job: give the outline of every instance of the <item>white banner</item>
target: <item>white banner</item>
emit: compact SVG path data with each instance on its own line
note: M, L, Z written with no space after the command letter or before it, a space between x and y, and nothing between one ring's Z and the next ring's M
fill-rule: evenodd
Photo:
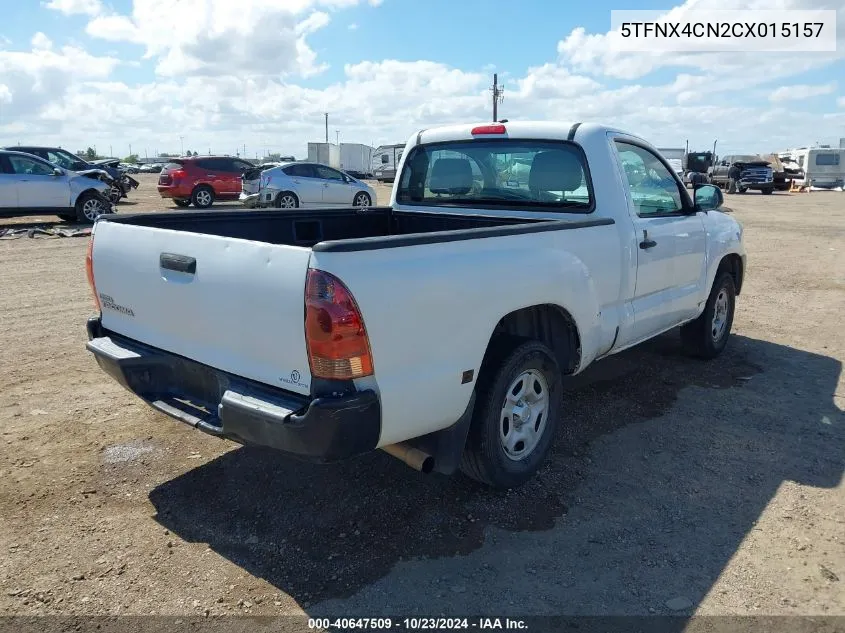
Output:
M611 10L611 31L609 41L611 48L618 51L645 52L836 52L836 10L709 10L678 7L668 12L659 10ZM765 63L758 71L765 74Z

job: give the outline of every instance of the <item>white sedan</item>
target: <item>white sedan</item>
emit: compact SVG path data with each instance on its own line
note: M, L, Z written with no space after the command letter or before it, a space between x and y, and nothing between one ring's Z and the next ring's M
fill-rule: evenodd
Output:
M285 163L269 169L256 168L244 174L240 200L248 207L268 207L287 208L310 207L370 207L375 203L376 195L374 189L365 183L345 173L322 164L304 162Z

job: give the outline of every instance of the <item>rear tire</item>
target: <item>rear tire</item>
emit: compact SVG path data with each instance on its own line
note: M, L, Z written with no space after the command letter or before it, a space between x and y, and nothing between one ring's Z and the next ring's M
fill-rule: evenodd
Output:
M278 208L299 208L299 201L297 195L289 191L285 191L278 194L275 201L275 206Z
M772 194L774 189L772 188L765 188L761 190L761 193L764 195L770 195Z
M195 207L200 208L208 208L212 206L215 198L213 189L206 185L202 185L195 188L192 193L191 200Z
M372 204L372 200L370 196L365 192L360 192L356 194L353 202L353 206L361 208L369 208Z
M542 342L507 339L492 342L494 346L482 368L476 388L478 396L461 465L463 473L480 482L496 488L505 489L520 486L532 478L547 459L557 429L561 406L561 371L552 351Z
M681 337L683 345L687 352L700 358L711 359L719 355L727 345L734 316L736 291L733 278L730 273L723 272L715 280L703 312L697 319L681 327Z
M179 207L185 208L190 206L192 200L174 199L173 201L176 206Z
M87 191L80 195L75 206L77 221L83 223L90 224L94 223L99 216L110 211L110 202L106 197L94 191Z

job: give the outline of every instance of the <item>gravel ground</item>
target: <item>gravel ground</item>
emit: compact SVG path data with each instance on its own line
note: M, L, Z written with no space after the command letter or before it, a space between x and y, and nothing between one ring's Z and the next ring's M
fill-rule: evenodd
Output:
M0 479L0 615L162 614L186 616L240 613L374 616L388 612L423 615L642 614L845 615L845 382L843 378L845 293L845 195L833 193L728 196L728 203L746 228L749 268L728 350L715 362L692 361L681 354L676 332L599 363L569 383L566 422L548 467L526 487L506 494L491 492L462 477L422 476L381 452L330 467L291 462L270 452L243 448L196 432L149 409L102 373L85 349L85 320L93 308L83 269L86 238L0 240ZM155 192L155 176L141 176L142 186L118 212L150 211L165 208ZM0 227L49 226L56 218L0 219ZM385 204L390 191L382 185L378 198Z

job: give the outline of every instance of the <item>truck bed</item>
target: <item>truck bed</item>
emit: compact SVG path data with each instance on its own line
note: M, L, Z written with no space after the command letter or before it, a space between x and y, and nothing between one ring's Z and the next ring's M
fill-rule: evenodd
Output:
M561 220L510 218L453 213L398 212L389 207L375 207L364 211L357 209L328 209L173 212L146 214L103 216L103 220L108 222L241 239L279 245L300 246L322 252L343 252L369 250L526 233L580 228L614 223L610 218L592 218L580 216Z

